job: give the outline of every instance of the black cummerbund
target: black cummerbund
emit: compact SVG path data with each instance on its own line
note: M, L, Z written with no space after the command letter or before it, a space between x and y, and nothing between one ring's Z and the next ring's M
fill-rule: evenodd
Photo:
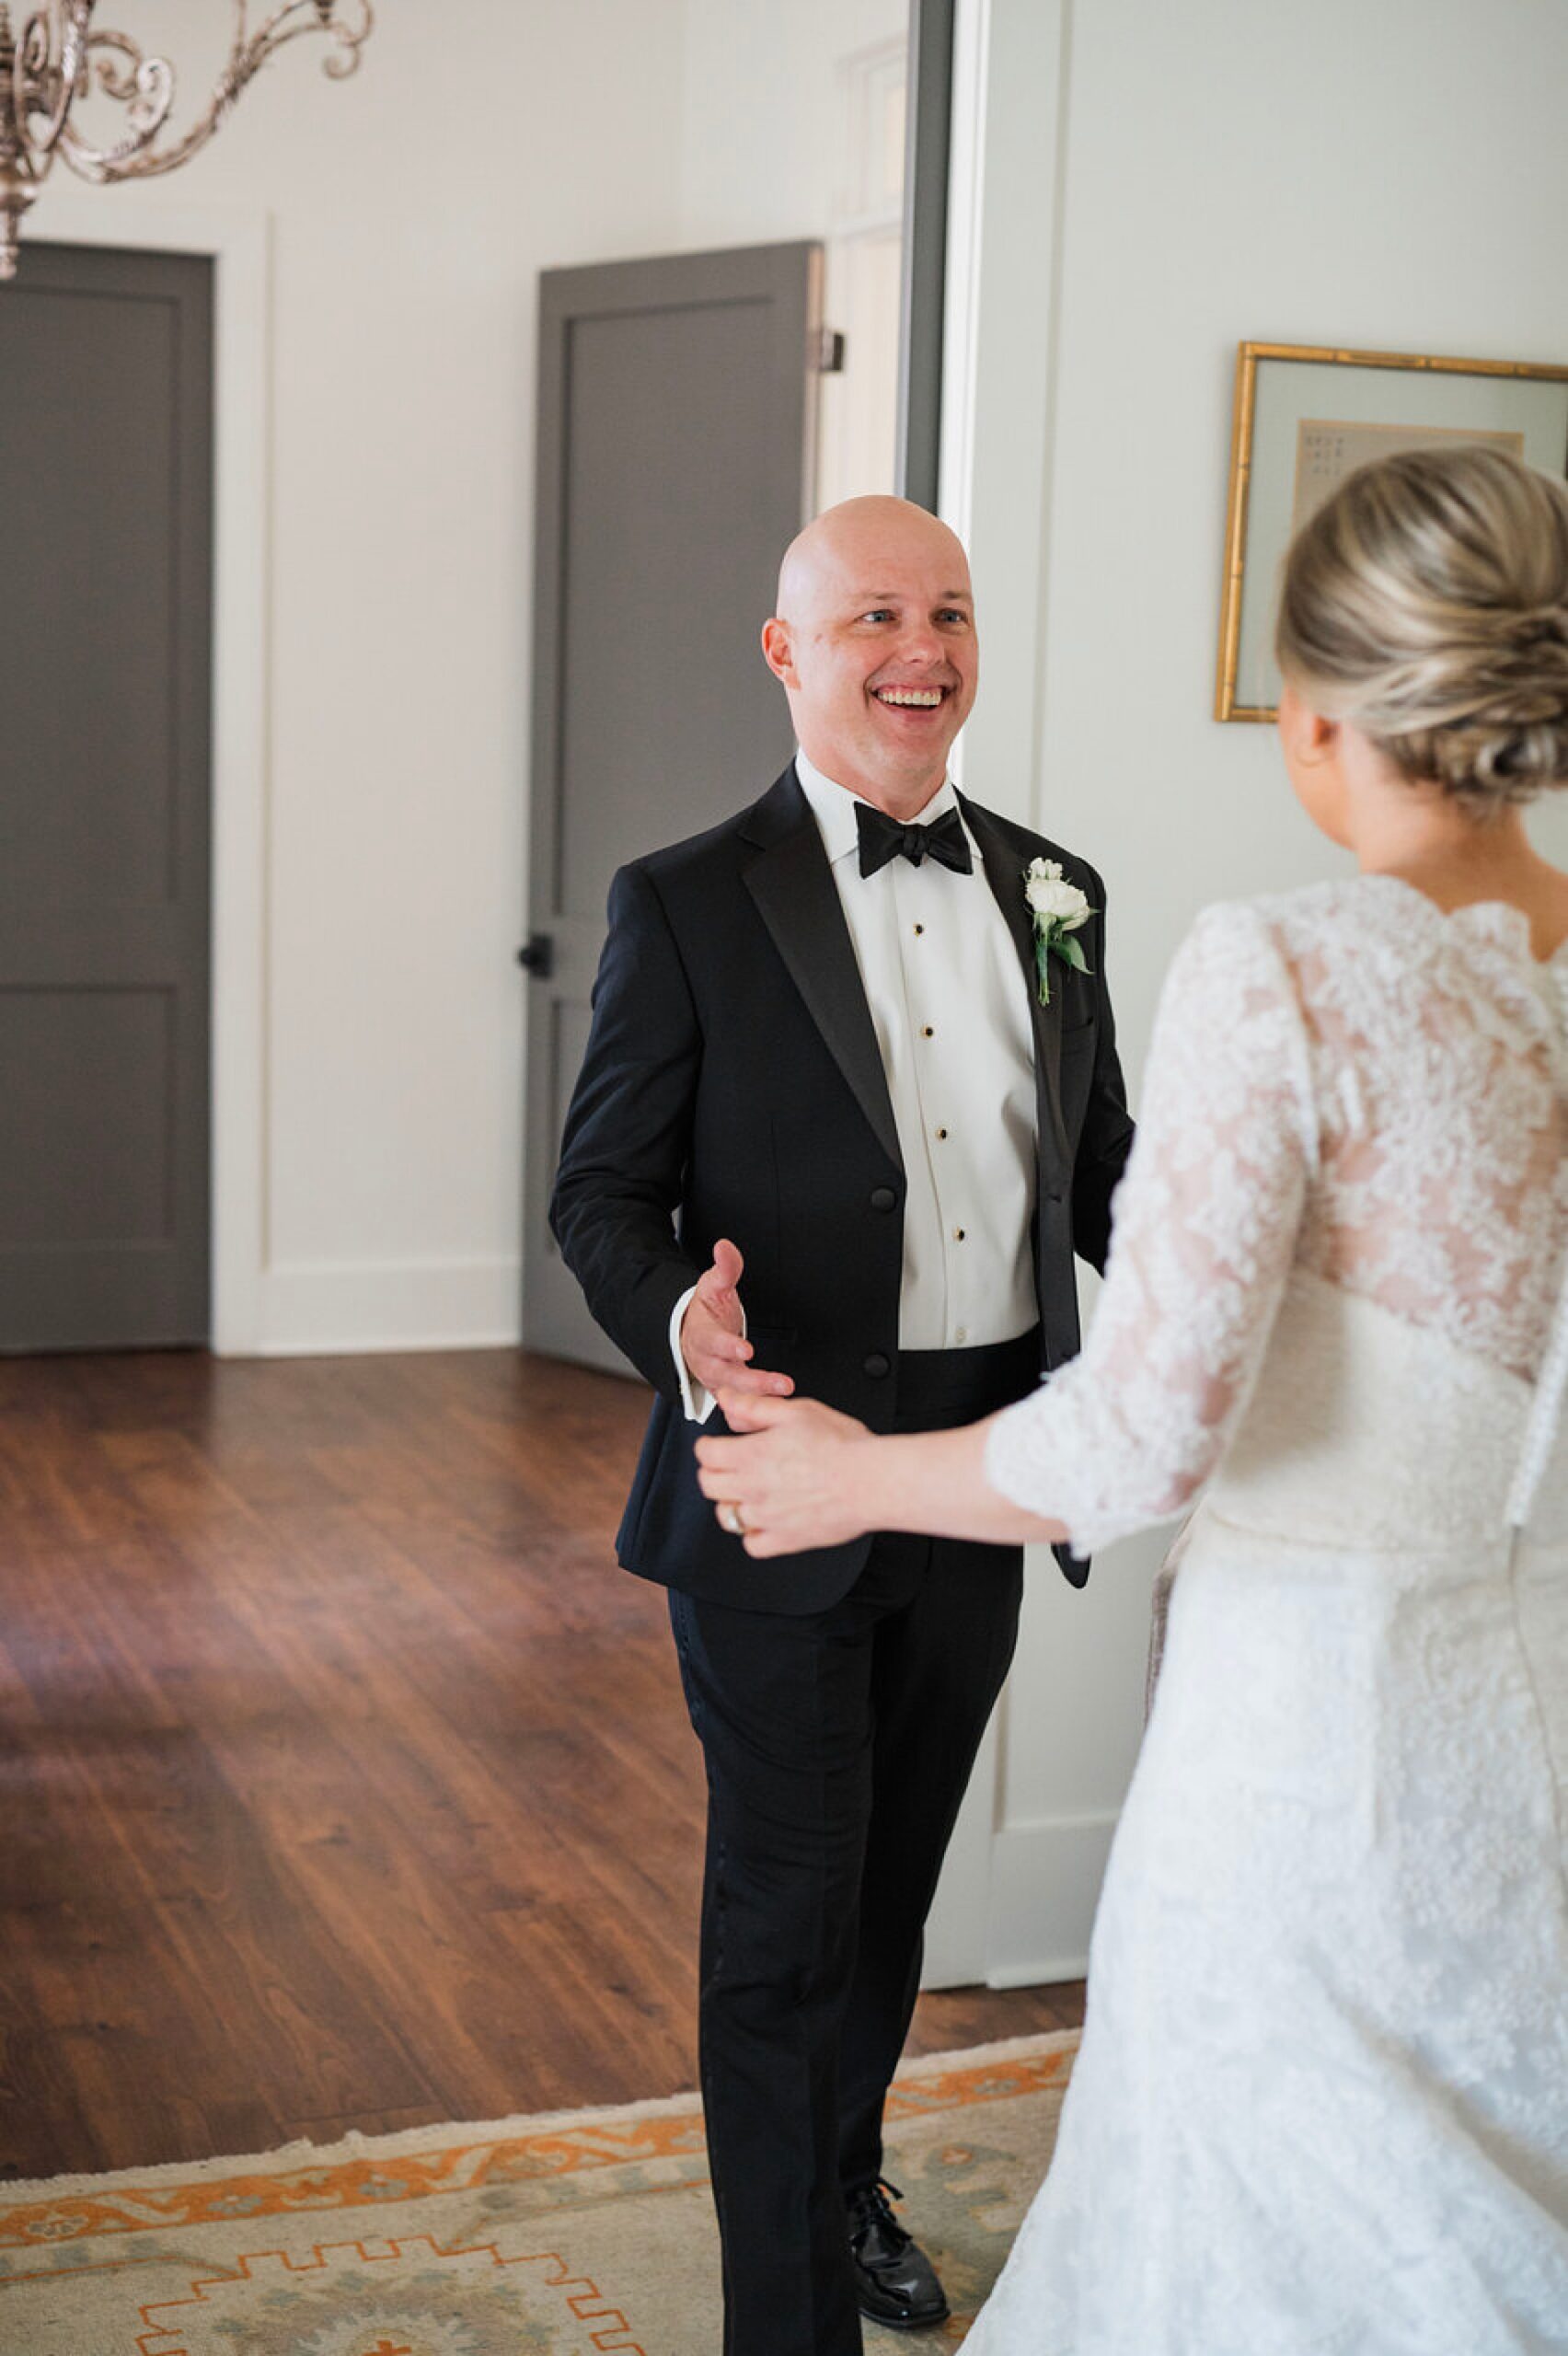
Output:
M1025 1334L1005 1342L949 1350L899 1350L896 1358L895 1429L908 1431L935 1430L978 1420L1027 1395L1037 1386L1042 1371L1042 1335L1037 1326Z

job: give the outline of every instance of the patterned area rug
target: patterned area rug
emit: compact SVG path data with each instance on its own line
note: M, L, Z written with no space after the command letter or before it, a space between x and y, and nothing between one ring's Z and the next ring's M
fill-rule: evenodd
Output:
M721 2338L717 2253L696 2096L620 2108L428 2129L233 2160L0 2187L0 2349L6 2356L716 2356ZM1067 2032L914 2062L901 2073L890 2104L889 2170L907 2197L903 2212L938 2264L955 2310L947 2327L912 2339L867 2327L868 2350L957 2347L992 2282L1046 2165L1078 2038Z

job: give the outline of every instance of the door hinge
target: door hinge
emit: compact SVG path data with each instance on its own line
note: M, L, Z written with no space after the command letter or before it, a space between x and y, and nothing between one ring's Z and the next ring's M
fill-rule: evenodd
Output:
M517 953L517 963L535 978L547 979L551 977L554 968L554 943L551 936L535 932Z
M827 374L843 373L846 364L847 340L843 332L824 328L819 331L816 364L819 373Z

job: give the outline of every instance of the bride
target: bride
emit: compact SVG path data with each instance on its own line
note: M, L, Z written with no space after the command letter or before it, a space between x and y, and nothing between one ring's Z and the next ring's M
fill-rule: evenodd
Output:
M1051 2171L966 2349L972 2356L1506 2356L1568 2349L1568 1450L1557 1433L1568 1349L1568 879L1531 851L1517 805L1568 777L1568 490L1493 449L1455 447L1397 456L1351 476L1291 549L1279 622L1282 746L1293 786L1318 826L1357 856L1358 878L1205 911L1175 960L1164 994L1104 1291L1085 1352L1030 1400L940 1439L879 1436L815 1403L726 1399L732 1437L700 1442L703 1487L756 1556L840 1542L868 1528L1070 1542L1084 1553L1201 1500L1176 1585L1161 1683L1107 1873L1090 1954L1089 2017Z

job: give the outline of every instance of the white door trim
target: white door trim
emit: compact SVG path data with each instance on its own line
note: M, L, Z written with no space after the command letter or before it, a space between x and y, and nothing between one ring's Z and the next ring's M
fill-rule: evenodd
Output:
M939 476L940 514L971 547L975 492L974 442L976 419L986 66L992 0L956 0L951 90ZM921 1985L934 1989L984 1982L989 1959L988 1923L1001 1800L1002 1748L1000 1729L1008 1704L1005 1692L982 1741L953 1831L926 1930ZM986 774L984 716L977 730L973 721L954 747L952 768L957 782ZM985 801L997 798L988 778Z
M954 754L955 775L977 799L1031 826L1043 823L1041 637L1048 607L1050 474L1053 452L1062 228L1062 185L1073 0L955 0L940 480L940 511L970 549L985 655L985 687ZM987 1731L951 1842L928 1937L927 1984L1015 1984L1078 1972L1109 1830L1099 1819L1032 1828L1043 1836L1021 1842L1008 1818L1008 1715L1020 1698L1009 1685ZM1028 1550L1025 1628L1041 1611L1041 1587L1058 1576L1046 1549ZM1049 254L1049 301L1020 300L1019 257Z
M261 1280L267 1249L267 940L270 794L268 711L270 576L268 520L271 331L268 307L270 218L259 208L120 208L113 194L50 191L29 219L20 268L25 283L27 244L50 243L204 254L214 260L214 409L212 826L212 1349L220 1356L250 1355L260 1343Z

